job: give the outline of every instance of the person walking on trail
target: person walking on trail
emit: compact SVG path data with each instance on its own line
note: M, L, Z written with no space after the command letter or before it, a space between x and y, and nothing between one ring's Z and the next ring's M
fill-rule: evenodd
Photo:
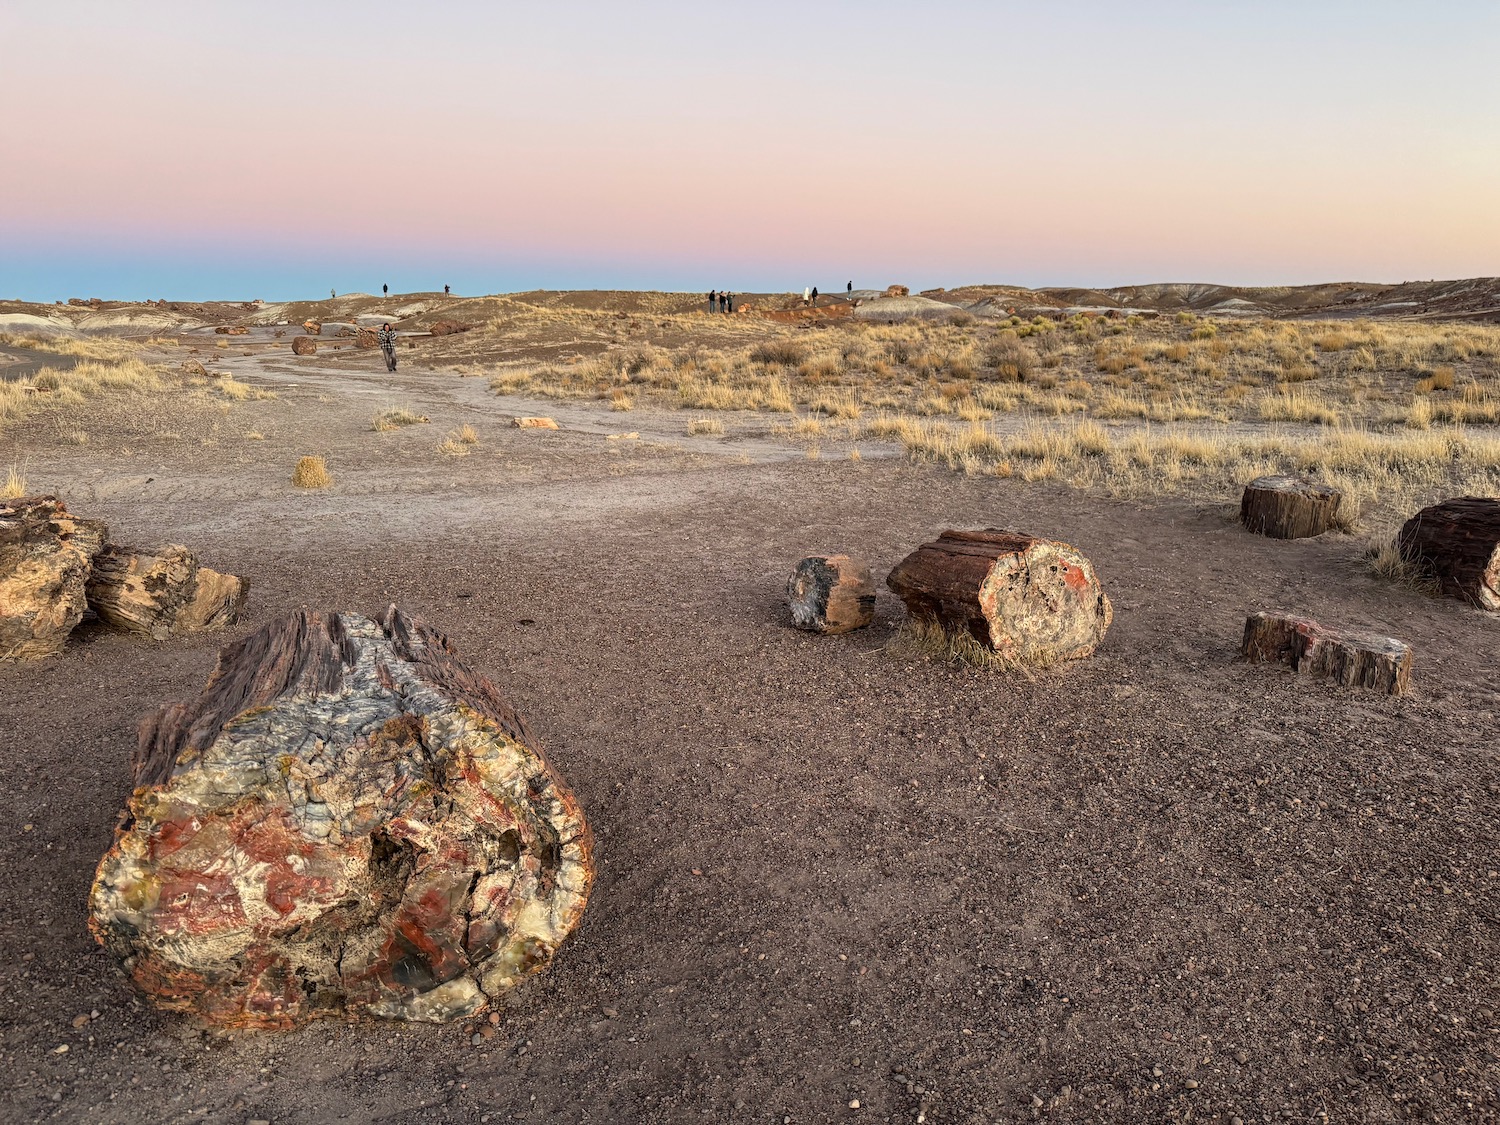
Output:
M817 287L815 285L811 291L811 300L814 307L816 307L816 303L819 295Z
M396 349L397 332L388 322L383 324L377 335L377 341L384 355L388 371L393 372L397 370Z
M811 296L812 292L810 288L804 287L803 302L805 306L811 304Z

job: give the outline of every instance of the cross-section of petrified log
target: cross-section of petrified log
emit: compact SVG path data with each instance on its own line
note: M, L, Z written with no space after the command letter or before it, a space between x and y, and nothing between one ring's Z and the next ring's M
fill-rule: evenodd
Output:
M1412 656L1411 648L1400 640L1370 632L1327 629L1309 618L1284 613L1258 612L1247 618L1241 649L1252 662L1270 661L1288 664L1298 672L1321 678L1330 678L1344 686L1356 686L1391 694L1405 693L1409 685Z
M115 843L99 865L90 900L90 927L158 1003L222 1026L286 1027L324 1015L359 1015L437 1021L471 1015L530 971L543 967L582 916L593 874L589 833L575 799L534 748L524 724L489 681L461 664L443 636L392 608L380 622L350 613L296 613L223 650L203 694L195 702L166 706L142 724L133 795Z
M103 522L74 518L61 500L53 496L35 496L0 501L0 661L37 659L58 652L87 609L86 584L93 559L102 548L107 531Z
M787 594L794 623L798 628L825 634L841 634L869 625L873 618L875 598L874 583L868 566L845 555L811 556L800 560L787 580Z
M1297 477L1276 475L1257 478L1247 485L1242 496L1241 521L1248 530L1274 538L1292 539L1319 536L1333 526L1341 504L1341 493L1334 488Z
M1003 656L1027 663L1053 663L1089 656L1102 641L1112 620L1112 608L1088 559L1068 544L1003 530L991 529L979 531L948 531L913 551L888 575L887 584L903 599L913 619L938 624L950 632L965 632Z
M170 545L151 551L109 544L96 556L86 590L90 605L104 622L118 629L148 634L159 639L180 633L218 629L231 622L243 606L247 585L239 578L202 567L193 553L181 545Z
M1396 541L1402 559L1436 581L1444 594L1465 600L1491 612L1500 611L1500 499L1480 497L1454 498L1422 510L1404 524Z

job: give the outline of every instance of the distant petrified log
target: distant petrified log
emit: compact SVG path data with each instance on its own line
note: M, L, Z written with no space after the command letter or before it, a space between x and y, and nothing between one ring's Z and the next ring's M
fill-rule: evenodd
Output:
M1343 686L1367 688L1389 694L1403 694L1409 686L1412 652L1406 643L1377 633L1328 629L1308 618L1276 612L1257 612L1246 619L1241 651L1253 662L1276 662L1290 665L1295 671L1318 678L1331 678Z
M517 428L542 429L556 430L560 428L558 423L554 419L547 417L533 416L535 417L518 417L513 420L513 426Z
M366 328L359 328L355 335L355 347L362 349L372 349L379 346L378 332L374 329Z
M87 608L86 585L93 559L102 549L108 531L103 522L74 518L62 501L53 496L33 496L0 502L0 662L38 659L60 651Z
M1293 539L1321 535L1334 525L1341 502L1341 493L1334 488L1297 477L1276 475L1257 478L1247 485L1242 496L1241 521L1248 530L1274 538Z
M804 557L794 568L787 580L787 594L794 623L798 628L824 634L842 634L869 625L873 619L876 593L869 566L845 555Z
M303 322L302 326L307 334L315 336L322 334L322 323L314 318Z
M187 360L182 363L180 368L183 373L192 376L206 377L207 373L206 369L201 363L195 360Z
M543 761L524 725L491 682L464 666L442 635L391 607L380 623L352 613L296 613L223 650L203 694L193 703L168 705L142 723L132 797L113 846L100 863L89 901L92 933L159 1004L221 1026L287 1027L327 1015L440 1021L473 1015L549 959L582 917L593 874L589 832L573 795Z
M1404 524L1396 539L1400 558L1437 582L1443 594L1465 600L1491 612L1500 611L1500 499L1480 497L1454 498L1422 510Z
M246 584L239 578L200 566L197 557L184 546L172 545L149 551L109 544L95 557L87 588L88 603L106 624L123 630L148 634L158 639L181 633L219 629L232 621L243 606L247 592Z
M1112 621L1112 607L1101 587L1090 561L1070 545L997 529L977 531L946 531L910 554L890 573L886 584L902 598L913 619L939 625L951 633L967 633L1002 656L1029 664L1047 664L1089 656L1102 641Z
M433 324L430 329L431 336L444 336L469 331L473 325L451 320L442 320Z
M228 335L244 335L248 333L248 328L244 326L225 326L221 325L214 328L215 334Z
M885 296L890 297L904 297L909 296L910 292L909 287L904 285L894 284L887 287L885 292Z
M311 355L316 353L318 349L318 344L312 337L299 335L294 338L291 345L293 353L297 355Z

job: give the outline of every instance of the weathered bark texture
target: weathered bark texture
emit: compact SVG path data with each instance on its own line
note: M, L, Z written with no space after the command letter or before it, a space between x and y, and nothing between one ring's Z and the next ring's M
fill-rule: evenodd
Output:
M1422 510L1404 524L1396 541L1401 558L1435 580L1444 594L1470 602L1489 612L1500 612L1500 499L1479 497L1454 498Z
M95 558L87 589L89 604L106 624L123 630L144 633L160 639L181 633L219 629L233 620L243 606L248 588L242 579L200 566L197 557L183 545L170 545L151 551L108 544Z
M168 705L142 723L133 794L114 845L100 863L90 898L90 929L159 1004L221 1026L288 1027L320 1016L368 1016L440 1021L472 1015L549 959L582 917L593 874L589 832L573 795L544 762L522 722L491 682L462 665L442 635L391 607L380 623L355 614L298 612L223 650L204 692L194 703Z
M309 336L295 336L290 347L295 355L315 355L319 347L317 341Z
M1389 694L1401 694L1408 690L1412 660L1412 649L1400 640L1375 633L1327 629L1309 618L1274 612L1259 612L1247 618L1241 649L1252 662L1275 662L1289 664L1295 671L1318 678L1329 678L1346 687L1361 687Z
M1248 530L1274 538L1293 539L1317 536L1333 527L1341 502L1341 493L1334 488L1291 476L1264 476L1251 481L1246 487L1242 496L1241 521Z
M373 349L379 346L378 332L372 328L359 328L355 334L355 347L362 349Z
M1102 641L1112 621L1112 608L1088 559L1070 545L997 529L978 531L944 531L939 538L916 549L891 572L886 582L904 601L912 618L938 624L951 632L966 632L1001 655L1027 663L1053 663L1089 656Z
M787 580L787 594L794 623L798 628L824 634L842 634L869 625L873 619L876 593L870 569L867 565L844 555L806 557L797 564Z
M93 559L102 549L107 532L104 522L74 518L61 500L53 496L36 496L0 501L0 662L38 659L60 651L87 608L86 585Z

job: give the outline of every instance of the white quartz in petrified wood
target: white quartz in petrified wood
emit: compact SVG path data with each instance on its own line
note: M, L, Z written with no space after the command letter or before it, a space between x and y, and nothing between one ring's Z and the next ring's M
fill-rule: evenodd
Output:
M966 633L1001 655L1027 663L1051 663L1089 656L1102 641L1114 614L1090 561L1068 544L995 528L978 531L948 531L913 551L888 575L887 585L903 599L912 618L941 626L952 633Z
M804 630L826 634L841 634L869 625L873 619L876 593L869 566L846 555L827 556L810 556L800 560L788 577L787 596L794 624Z
M537 752L524 724L489 681L462 665L443 636L393 608L378 622L355 614L298 612L227 648L203 694L192 703L168 705L142 724L134 792L114 845L100 863L90 898L90 927L157 1003L220 1026L287 1027L321 1016L360 1015L434 1021L470 1016L549 959L583 914L593 874L589 833L575 798Z

